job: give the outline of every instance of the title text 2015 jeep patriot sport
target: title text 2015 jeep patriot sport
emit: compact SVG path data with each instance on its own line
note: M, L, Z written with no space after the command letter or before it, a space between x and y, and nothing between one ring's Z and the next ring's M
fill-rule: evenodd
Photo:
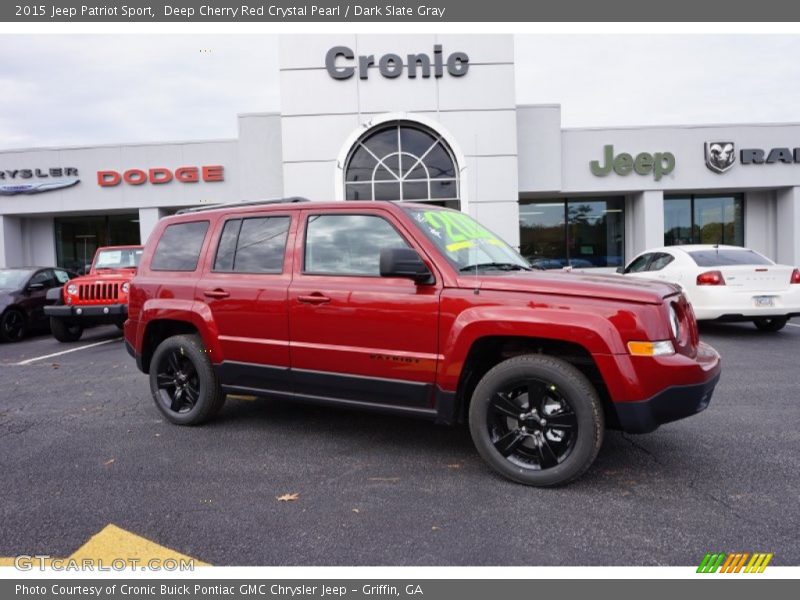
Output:
M174 424L195 425L207 420L221 408L226 393L252 394L419 416L445 423L467 421L477 450L489 465L510 479L529 485L548 486L570 482L588 469L598 453L606 426L633 432L649 432L664 423L694 414L707 407L720 373L719 355L700 341L691 306L675 286L659 282L629 281L618 277L535 271L508 245L464 213L428 205L381 202L294 202L233 205L189 212L161 220L151 235L131 287L125 334L127 348L149 379L156 406Z

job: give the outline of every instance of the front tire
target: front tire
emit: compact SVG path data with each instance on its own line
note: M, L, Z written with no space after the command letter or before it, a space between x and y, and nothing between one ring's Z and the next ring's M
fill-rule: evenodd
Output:
M82 337L83 331L83 326L78 323L71 322L55 317L50 317L50 328L52 335L60 342L65 343L78 341Z
M593 463L602 444L604 429L603 410L597 391L582 373L564 360L545 355L524 355L509 359L493 367L480 381L473 394L469 411L469 425L473 441L480 455L494 469L511 480L527 485L545 487L564 485L580 477Z
M0 318L0 339L4 342L18 342L24 338L26 331L26 322L25 315L19 310L11 308L4 312Z
M766 332L777 332L784 328L788 321L788 317L765 317L761 318L758 318L753 321L755 326L761 331Z
M199 336L195 335L179 335L165 339L157 348L153 356L150 367L150 384L152 396L159 410L172 423L182 425L198 425L212 418L221 408L225 400L216 373Z

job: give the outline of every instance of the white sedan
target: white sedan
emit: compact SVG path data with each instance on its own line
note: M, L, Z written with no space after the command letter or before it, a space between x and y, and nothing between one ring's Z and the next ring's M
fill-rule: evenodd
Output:
M777 331L783 328L791 317L800 316L800 269L775 263L757 252L746 248L720 245L684 245L652 249L638 255L624 268L617 269L626 276L663 280L680 285L692 304L697 320L752 321L761 331Z

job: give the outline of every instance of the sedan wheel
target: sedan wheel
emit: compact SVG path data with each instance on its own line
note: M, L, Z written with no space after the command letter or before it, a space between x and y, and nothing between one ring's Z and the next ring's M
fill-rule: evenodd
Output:
M0 318L0 340L7 342L16 342L21 340L25 334L26 325L23 313L15 309L8 309Z
M759 318L754 320L754 324L760 331L769 332L776 332L784 328L788 321L788 318L784 317L769 317L767 318Z

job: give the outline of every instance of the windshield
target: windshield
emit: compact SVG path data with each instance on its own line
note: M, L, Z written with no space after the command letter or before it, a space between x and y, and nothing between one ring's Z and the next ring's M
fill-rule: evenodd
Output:
M435 244L444 257L458 270L465 271L472 269L505 270L530 270L529 263L505 242L465 213L452 210L410 207L405 208L424 235Z
M690 251L689 254L697 265L701 267L716 267L742 265L770 265L775 264L761 255L749 249L736 250L726 249L716 249L714 250Z
M22 287L22 285L33 272L29 270L11 269L0 269L0 289L17 289Z
M110 269L133 268L137 267L143 251L139 248L123 248L125 249L103 250L97 256L94 266L95 269Z

